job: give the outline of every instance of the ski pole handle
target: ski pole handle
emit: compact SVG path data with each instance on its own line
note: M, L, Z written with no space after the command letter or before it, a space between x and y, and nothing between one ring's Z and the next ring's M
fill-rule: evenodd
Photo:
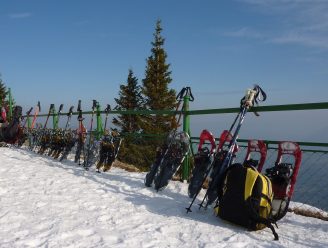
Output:
M61 104L59 108L58 113L62 113L61 112L63 109L64 104Z
M38 106L38 111L41 112L41 108L40 101L38 101L37 108Z
M27 116L29 116L33 109L33 107L31 107L26 113Z
M97 106L97 101L95 100L93 100L92 110L94 111L94 110Z
M81 111L81 100L78 100L78 106L77 111Z
M71 106L67 115L67 116L71 116L73 112L74 106Z
M247 90L245 96L244 102L244 106L248 108L253 106L255 96L257 92L256 90L248 89Z
M185 86L183 89L182 87L182 90L177 94L176 99L176 100L181 101L185 95L185 93L187 89Z
M105 113L108 114L111 109L111 107L108 103L105 109Z

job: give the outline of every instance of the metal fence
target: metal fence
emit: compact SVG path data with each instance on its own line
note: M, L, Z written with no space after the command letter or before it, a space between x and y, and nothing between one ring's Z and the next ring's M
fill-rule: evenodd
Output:
M291 206L290 207L291 211L299 212L306 215L310 212L311 214L326 220L328 220L328 143L312 143L298 142L301 146L303 153L302 163L300 169ZM309 110L328 109L328 102L319 103L297 104L254 107L249 112L293 111L298 110ZM190 121L189 116L215 114L237 113L239 108L214 109L200 110L188 110L189 103L187 98L185 98L185 106L182 112L184 116L184 122L183 127L184 131L190 133ZM145 110L135 111L131 110L121 111L110 111L110 115L123 114L164 115L175 115L180 111L171 111L167 110L155 111ZM268 147L268 153L264 168L265 169L273 166L277 156L277 141L267 141ZM188 180L190 173L190 160L187 159L184 164L182 172L182 179ZM237 155L236 161L241 162L245 158L246 150L242 144L247 140L239 140L241 148ZM92 111L86 111L82 115L90 115ZM98 110L98 116L106 112ZM76 111L73 115L78 115ZM39 115L44 117L48 115Z

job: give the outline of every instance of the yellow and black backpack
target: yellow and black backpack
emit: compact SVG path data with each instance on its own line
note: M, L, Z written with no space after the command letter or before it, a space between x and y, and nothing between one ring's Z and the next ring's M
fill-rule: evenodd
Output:
M238 164L234 164L228 168L222 186L222 190L219 197L219 201L215 209L216 214L223 219L228 221L245 227L251 230L258 230L263 229L268 226L272 231L276 241L279 238L272 224L275 223L271 218L273 192L271 182L268 178L257 171L255 167Z

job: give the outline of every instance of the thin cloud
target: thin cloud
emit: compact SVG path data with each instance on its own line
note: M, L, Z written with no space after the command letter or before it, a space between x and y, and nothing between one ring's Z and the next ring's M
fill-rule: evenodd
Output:
M233 37L239 37L256 38L261 38L264 36L261 33L251 29L252 28L247 27L243 27L234 31L232 31L224 32L224 36Z
M32 16L32 13L28 12L25 12L21 13L15 13L9 14L9 17L12 19L21 19L28 18Z
M257 12L259 11L269 16L280 17L277 24L281 28L272 32L269 26L265 31L265 35L256 35L261 32L248 28L242 28L234 33L231 32L230 36L241 37L264 38L268 42L279 44L296 44L324 49L328 49L328 1L324 0L265 0L238 0L238 2L242 2L252 7Z

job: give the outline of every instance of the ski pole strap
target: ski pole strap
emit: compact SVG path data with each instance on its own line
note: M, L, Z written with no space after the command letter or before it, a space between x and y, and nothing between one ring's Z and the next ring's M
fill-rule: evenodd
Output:
M104 111L105 111L106 114L108 114L111 109L111 107L108 103L107 105Z
M194 97L191 91L191 88L190 87L186 87L186 95L189 96L189 99L192 103L194 101Z
M185 95L186 89L186 87L185 87L183 88L182 89L178 94L177 93L176 100L181 101Z
M59 108L58 113L62 113L61 112L63 108L64 104L61 104Z
M92 110L94 111L94 110L97 106L97 101L95 100L93 100Z
M71 106L67 115L67 116L71 116L73 113L74 106Z
M79 100L78 103L78 109L77 107L78 115L78 120L80 121L81 120L82 122L82 113L81 104L81 100Z
M29 116L33 109L33 107L31 107L26 113L27 116Z
M189 87L184 87L177 95L176 100L178 101L182 101L185 96L189 96L189 100L192 101L194 101L194 97L191 91L191 88Z

